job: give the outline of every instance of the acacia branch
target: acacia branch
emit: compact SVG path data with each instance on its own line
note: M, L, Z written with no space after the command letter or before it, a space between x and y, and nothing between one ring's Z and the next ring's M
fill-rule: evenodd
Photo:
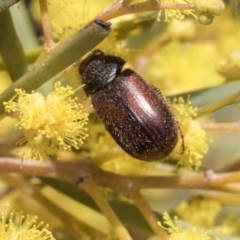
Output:
M218 101L210 104L199 109L198 112L198 116L207 115L205 114L210 114L218 110L219 109L224 107L235 102L236 101L240 98L240 91L237 91L237 92Z
M36 89L60 72L76 61L103 40L111 31L109 23L104 23L96 20L91 22L83 28L67 39L55 45L55 47L49 51L48 55L35 66L20 78L16 81L7 89L0 95L0 115L4 113L4 108L3 101L9 101L15 94L15 88L23 88L26 92L30 92Z
M219 131L236 132L240 132L240 121L235 121L233 122L201 122L201 125L205 130L210 131Z
M111 188L124 194L130 194L140 189L147 189L151 188L162 189L168 188L183 189L199 189L222 190L226 187L228 189L230 183L240 184L240 171L224 173L214 173L213 171L199 172L195 172L183 175L159 176L140 176L120 175L103 170L92 162L91 159L85 159L75 162L67 162L69 163L54 161L47 161L43 163L36 161L24 161L22 168L20 168L22 160L18 158L0 158L0 172L12 172L34 176L42 176L62 180L70 183L75 184L81 179L83 180L86 178L91 177L98 185ZM231 192L240 192L234 190Z
M155 234L161 238L159 239L165 240L169 239L169 236L163 228L159 227L158 223L158 219L154 212L152 210L147 202L143 197L139 191L138 190L131 194L131 198L134 202L137 207L142 214L144 216L148 223L151 227Z
M98 18L105 21L124 15L128 14L145 12L150 11L157 11L165 9L172 9L185 10L194 9L194 4L188 4L168 3L157 3L155 0L147 1L135 4L130 4L131 1L124 1L120 0L118 1L117 1L97 16L97 18Z
M126 229L103 196L98 188L98 186L108 187L125 195L133 200L148 222L155 233L163 239L167 239L167 235L156 226L157 218L139 192L139 189L146 188L153 188L198 189L217 190L235 193L240 193L240 171L234 172L217 174L212 171L192 173L180 176L176 175L172 176L130 176L120 175L103 170L89 159L85 159L75 162L69 162L47 161L43 163L35 161L25 161L21 168L20 168L22 160L14 158L0 158L0 172L12 172L30 175L33 176L41 176L65 181L78 186L89 194L101 210L107 217L110 222L113 226L115 232L119 239L127 239L132 240Z
M87 192L95 201L98 206L101 210L104 215L106 216L113 227L116 235L119 240L132 240L132 239L124 225L121 222L118 217L113 210L102 194L100 190L93 180L92 177L87 177L83 179L80 179L79 187Z
M44 39L45 43L44 45L46 49L50 49L54 44L54 43L52 39L52 34L50 20L49 12L48 11L47 0L39 0L41 15L43 31L44 35Z

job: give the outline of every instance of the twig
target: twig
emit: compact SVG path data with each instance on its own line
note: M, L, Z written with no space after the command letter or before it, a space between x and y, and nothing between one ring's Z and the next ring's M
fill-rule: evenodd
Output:
M98 155L98 156L93 157L92 160L95 164L100 166L106 162L108 162L108 161L113 159L114 157L118 157L119 155L124 154L122 149L119 147L115 147L113 148L108 151Z
M133 0L121 0L117 2L120 2L123 7L127 7Z
M30 175L33 176L41 176L53 178L69 182L69 183L76 184L79 179L84 179L88 177L92 177L94 182L101 186L108 187L125 194L127 191L132 192L136 191L138 189L150 188L155 189L175 188L176 189L198 189L221 190L230 183L240 183L240 171L225 173L214 173L213 171L199 172L177 176L179 175L163 176L138 176L120 175L105 171L96 166L90 159L82 159L76 162L68 163L53 161L47 161L43 163L35 161L25 161L22 168L20 168L21 162L23 160L16 158L0 158L0 172L12 172ZM235 190L229 192L235 192Z
M95 201L103 213L105 214L112 224L119 239L131 239L127 231L102 195L95 182L100 186L108 187L125 195L132 197L136 204L151 226L154 232L162 236L164 236L155 225L156 220L149 207L138 191L144 188L157 188L194 189L198 189L217 190L234 193L240 193L240 171L234 172L217 174L210 170L206 172L188 174L180 176L158 176L154 177L150 176L123 176L102 170L89 159L83 159L77 162L69 163L53 161L54 162L49 161L41 163L35 161L29 162L25 161L22 168L20 168L22 159L8 158L0 158L0 172L12 172L31 175L34 176L41 176L53 178L76 184L80 182L79 187L85 190Z
M198 191L197 194L199 196L209 197L216 200L220 203L224 205L228 204L229 205L240 205L240 199L238 194L226 193L227 192L213 191L200 190L202 191Z
M236 121L234 122L200 122L202 127L206 130L209 131L219 131L236 132L240 132L240 121Z
M229 96L214 103L208 105L204 107L199 109L198 114L198 116L200 116L211 113L225 106L235 102L239 97L240 99L240 91L237 92Z
M150 0L152 1L147 1L135 4L129 5L131 4L123 4L123 1L117 1L112 5L97 16L98 19L104 20L106 21L113 18L128 14L144 12L156 10L169 9L176 9L183 10L194 9L194 4L187 4L167 3L156 3L156 1L154 0ZM127 1L125 2L129 2L131 1Z
M221 170L224 172L232 172L240 170L240 161L239 157L240 157L239 155L234 162L227 165Z
M232 184L227 184L223 185L222 190L227 192L231 192L240 193L240 183L230 183Z
M226 184L235 183L240 182L240 171L225 173L223 173L217 174L212 171L208 171L206 174L206 179L211 182L211 185L214 186L220 186Z
M85 190L94 200L98 206L101 210L103 214L107 217L114 229L115 233L119 240L132 240L132 239L124 225L121 222L111 207L105 199L101 193L98 187L94 182L91 177L87 177L80 182L79 185L80 188Z
M140 193L139 191L135 191L135 192L131 194L131 198L134 202L138 208L149 224L156 235L160 237L160 239L165 240L167 240L169 237L165 230L158 225L158 219L154 213L149 206L149 205Z
M52 33L51 28L50 19L48 11L47 0L39 0L41 15L42 21L43 31L45 42L44 46L46 50L47 50L51 49L54 45L54 42L52 38Z

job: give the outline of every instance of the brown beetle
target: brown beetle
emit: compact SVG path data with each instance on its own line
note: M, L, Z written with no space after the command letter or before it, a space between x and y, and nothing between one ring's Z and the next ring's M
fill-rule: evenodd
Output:
M163 159L171 153L178 141L179 129L176 120L158 89L148 84L136 73L130 69L121 70L125 62L122 58L111 55L105 55L101 50L95 50L80 64L79 71L83 79L84 89L87 95L91 97L92 103L97 113L105 125L106 129L120 146L129 154L135 158L147 161L153 161Z

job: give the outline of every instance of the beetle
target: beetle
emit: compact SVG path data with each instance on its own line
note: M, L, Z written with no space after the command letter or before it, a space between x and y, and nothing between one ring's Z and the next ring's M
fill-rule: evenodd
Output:
M79 67L79 73L81 74L84 86L84 90L87 95L91 97L92 104L101 120L105 125L106 130L110 133L114 140L120 145L123 150L133 157L145 161L154 161L162 159L168 156L177 144L179 137L179 128L176 119L165 100L158 89L146 83L137 73L130 69L121 70L126 62L118 56L110 55L106 55L100 50L95 50L82 61Z

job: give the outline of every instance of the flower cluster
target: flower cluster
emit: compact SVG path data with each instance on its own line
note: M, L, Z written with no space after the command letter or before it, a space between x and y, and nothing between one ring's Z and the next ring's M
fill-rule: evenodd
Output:
M210 198L196 197L188 201L182 201L175 209L176 214L182 219L185 221L190 222L199 226L205 227L208 228L212 228L216 219L217 216L222 209L222 208L221 204L217 201Z
M55 240L55 239L52 234L47 228L47 226L46 226L42 228L43 224L43 222L37 224L37 217L35 216L30 216L24 217L23 215L19 214L9 213L9 208L7 205L4 210L0 213L0 239L4 239L5 240L9 239L24 240Z
M240 50L238 49L232 52L227 56L223 59L220 60L218 64L218 69L217 69L219 73L226 77L227 80L235 80L240 78Z
M208 197L197 196L188 200L184 200L178 205L174 208L174 212L179 218L188 223L190 223L206 229L212 230L220 233L232 236L239 236L239 229L240 221L237 215L226 213L224 215L224 208L220 202L215 199Z
M77 102L77 98L71 98L74 92L71 87L62 87L58 81L55 85L55 91L48 94L45 100L43 95L37 92L33 92L29 94L20 89L16 89L17 96L8 102L5 102L5 111L11 116L18 119L20 121L15 126L22 131L25 137L17 143L20 145L26 144L19 152L23 159L36 159L42 161L46 159L48 155L53 155L59 150L70 150L72 146L77 149L83 144L83 140L87 137L85 125L88 123L88 114L82 112L82 105Z
M180 20L184 20L185 16L191 15L198 19L200 23L206 25L206 24L210 24L215 16L218 16L222 14L225 7L225 6L222 0L165 0L161 2L164 4L169 4L169 9L165 9L165 22L168 22L174 19ZM183 9L179 6L177 8L177 4L181 5L185 5L185 9ZM161 11L160 10L158 17L159 20L161 15ZM194 14L197 13L197 16Z
M225 7L223 1L219 0L195 0L195 8L198 14L198 19L200 23L205 24L210 24L215 16L218 16L222 14Z
M179 121L180 128L183 132L184 136L184 140L185 150L183 154L181 154L178 162L178 166L181 166L187 169L196 168L201 167L201 160L208 150L208 144L209 140L207 138L205 130L203 130L200 124L192 118L197 116L197 108L193 107L190 100L185 103L184 98L174 98L172 105L173 110Z
M169 22L174 19L181 20L182 20L186 17L185 16L191 15L195 16L194 13L194 9L185 9L183 10L175 8L174 10L173 6L169 9L165 10L165 22ZM194 2L194 0L165 0L161 2L165 4L174 4L172 5L181 4L193 4ZM160 19L161 14L161 10L158 15L158 19Z
M168 227L163 227L163 226L160 222L158 223L161 227L165 229L169 232L170 236L169 240L208 240L212 239L208 236L207 232L205 232L202 230L198 230L193 226L186 229L182 229L180 223L176 222L177 218L175 218L176 224L172 221L167 212L163 213L163 224L167 226Z

